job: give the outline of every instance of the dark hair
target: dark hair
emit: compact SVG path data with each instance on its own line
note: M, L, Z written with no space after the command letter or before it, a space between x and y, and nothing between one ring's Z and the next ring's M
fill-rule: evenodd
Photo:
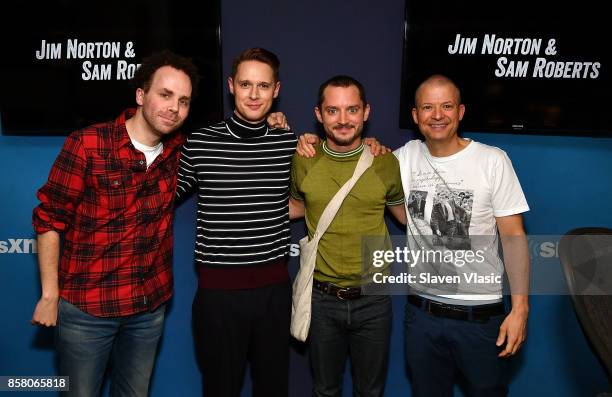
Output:
M236 76L238 67L242 62L249 61L256 61L264 63L268 65L272 68L275 81L279 81L279 76L280 62L278 58L275 54L270 51L263 48L254 47L256 48L251 48L244 51L236 58L234 59L232 67L232 79Z
M359 92L360 98L364 106L368 104L366 97L365 90L363 86L360 82L353 78L349 76L345 75L338 75L329 79L322 84L319 89L318 96L318 101L317 106L320 108L322 105L324 98L324 91L328 86L337 87L346 87L353 86L357 87Z
M132 79L132 84L137 88L142 88L146 93L151 85L153 76L158 69L165 66L169 66L173 68L181 71L188 75L190 79L192 87L192 98L196 98L200 77L197 68L191 59L174 53L169 50L165 50L153 54L143 59L140 65L136 71Z

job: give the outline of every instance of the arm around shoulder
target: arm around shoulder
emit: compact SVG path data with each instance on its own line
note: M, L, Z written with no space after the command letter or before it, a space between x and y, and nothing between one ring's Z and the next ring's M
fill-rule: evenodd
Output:
M304 202L301 200L296 199L290 196L289 199L289 216L290 220L298 219L304 217L305 213L305 209Z
M296 149L296 153L300 156L308 158L313 158L316 154L316 146L320 145L321 139L315 133L306 132L298 137L298 143Z
M407 225L407 217L404 203L400 204L394 205L388 205L387 207L389 211L395 218L395 219L403 225Z

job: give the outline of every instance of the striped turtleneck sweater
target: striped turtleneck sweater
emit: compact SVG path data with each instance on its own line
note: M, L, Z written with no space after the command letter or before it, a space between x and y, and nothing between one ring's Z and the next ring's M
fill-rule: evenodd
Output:
M181 157L177 188L177 200L181 200L197 189L197 232L195 250L195 261L200 269L200 287L227 289L253 288L287 280L286 260L290 242L290 230L288 210L288 198L291 163L297 141L295 134L289 130L270 129L266 123L252 124L239 119L235 115L222 122L192 132L184 145Z

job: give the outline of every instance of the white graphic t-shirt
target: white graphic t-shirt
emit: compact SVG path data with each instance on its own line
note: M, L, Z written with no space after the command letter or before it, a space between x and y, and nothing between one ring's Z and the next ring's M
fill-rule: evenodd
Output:
M529 208L510 160L504 151L498 148L472 141L461 151L446 157L435 157L431 155L425 143L419 140L412 140L394 152L400 163L401 176L405 194L408 217L407 234L407 244L410 249L423 251L419 262L410 270L414 273L420 271L423 282L412 286L418 293L455 300L488 301L501 299L501 282L491 282L491 277L503 275L503 264L499 255L496 218L527 212ZM440 281L457 279L457 283ZM429 251L438 251L439 257Z

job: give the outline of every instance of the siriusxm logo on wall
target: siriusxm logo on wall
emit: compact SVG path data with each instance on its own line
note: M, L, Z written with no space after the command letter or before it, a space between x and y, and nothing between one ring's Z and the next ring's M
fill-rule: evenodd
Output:
M0 240L0 254L37 254L37 244L36 239L26 238L9 238L5 240ZM550 241L546 241L536 245L530 243L530 250L533 256L545 258L554 258L558 257L558 242ZM299 256L299 244L290 244L290 250L289 254L291 257L295 257Z
M16 238L9 238L5 240L0 240L0 254L33 254L37 253L37 244L36 239Z
M299 255L300 249L299 244L290 244L290 248L289 255L292 257L298 257Z
M37 243L36 239L22 238L9 238L5 240L0 240L0 254L37 254ZM299 244L291 244L290 249L290 256L296 257L299 256Z

